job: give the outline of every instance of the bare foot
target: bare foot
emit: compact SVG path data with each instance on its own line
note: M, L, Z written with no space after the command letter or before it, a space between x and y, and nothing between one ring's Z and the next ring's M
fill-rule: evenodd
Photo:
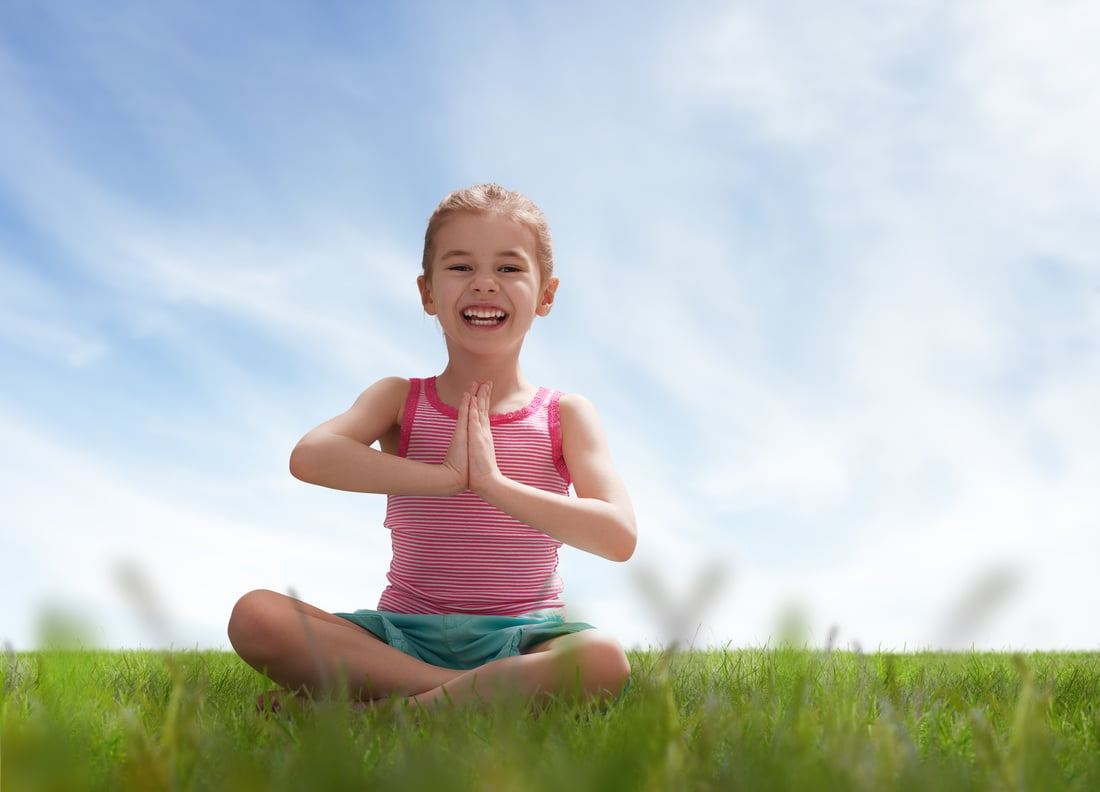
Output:
M258 696L255 703L258 712L276 714L282 712L285 708L298 709L308 706L313 703L313 699L304 692L293 693L286 690L272 690ZM370 712L385 704L385 700L379 701L365 700L353 700L348 703L352 712Z
M256 700L256 708L259 713L278 713L284 710L284 699L290 698L299 706L309 702L309 698L302 693L293 693L283 690L273 690L260 695Z

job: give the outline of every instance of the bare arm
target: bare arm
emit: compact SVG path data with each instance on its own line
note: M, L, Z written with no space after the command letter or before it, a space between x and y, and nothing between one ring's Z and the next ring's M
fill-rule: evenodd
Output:
M632 506L624 484L613 467L602 428L595 410L582 396L564 395L559 403L564 457L572 478L576 497L565 497L506 478L496 465L488 419L489 388L483 384L475 397L468 397L463 406L469 415L469 488L492 505L533 528L572 546L611 560L624 561L632 556L636 543L636 525Z
M306 482L341 490L379 494L444 496L463 491L466 485L465 461L467 456L464 433L457 433L444 464L428 464L404 458L372 447L375 442L395 442L399 429L401 413L409 390L409 381L398 378L387 378L377 382L362 393L348 411L323 423L306 434L295 447L290 457L290 470L295 477Z

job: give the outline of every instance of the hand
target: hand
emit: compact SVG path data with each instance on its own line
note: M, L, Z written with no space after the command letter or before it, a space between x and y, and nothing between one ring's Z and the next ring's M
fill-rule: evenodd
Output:
M468 476L468 488L479 495L500 473L496 458L490 422L491 382L479 383L474 382L471 392L464 399L464 405L468 404L466 423L467 428ZM459 423L462 424L462 416L460 411Z
M469 465L468 418L472 401L471 394L467 392L463 394L459 407L457 424L442 465L452 473L455 482L449 489L448 494L458 494L465 491L469 488Z
M492 387L491 382L482 383L472 382L470 391L464 393L459 406L456 428L442 465L451 471L454 477L453 495L468 490L479 492L499 474L490 426L489 411Z

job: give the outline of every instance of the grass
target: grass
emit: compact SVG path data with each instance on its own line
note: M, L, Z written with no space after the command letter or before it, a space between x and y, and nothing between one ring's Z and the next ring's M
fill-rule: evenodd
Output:
M320 702L291 714L259 716L251 702L270 685L230 654L216 652L48 651L8 655L0 661L0 790L167 789L297 790L302 789L552 790L829 789L857 790L1048 789L1100 789L1100 653L898 654L779 649L633 653L633 683L618 705L602 714L564 700L535 717L520 702L504 703L485 712L452 707L417 717L399 705L361 714L335 702Z

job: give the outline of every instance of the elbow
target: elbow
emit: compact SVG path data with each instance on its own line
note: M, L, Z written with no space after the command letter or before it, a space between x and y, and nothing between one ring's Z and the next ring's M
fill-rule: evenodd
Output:
M616 562L626 562L632 557L635 551L637 543L636 527L630 525L629 528L624 534L622 541L618 542L611 552L607 556L608 559Z
M292 476L306 483L315 483L317 478L317 456L314 447L304 438L295 447L291 453L289 463L289 469Z
M625 562L632 558L636 548L636 539L632 538L628 545L623 548L621 552L617 554L613 560L620 562Z

